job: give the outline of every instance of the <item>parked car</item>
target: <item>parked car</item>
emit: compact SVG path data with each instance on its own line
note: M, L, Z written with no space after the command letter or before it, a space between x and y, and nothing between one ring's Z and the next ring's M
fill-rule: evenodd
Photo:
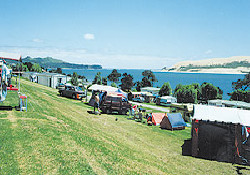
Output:
M74 86L65 85L65 88L59 89L59 93L61 97L62 96L75 99L81 99L87 96L86 95L86 94L80 87Z
M56 89L60 89L58 90L63 89L65 88L65 84L63 83L58 83L56 87Z
M128 101L126 98L119 96L104 96L102 100L100 105L100 109L101 109L103 113L107 113L109 114L114 112L118 112L118 114L121 114L126 115L129 110L130 110L132 105Z
M140 102L141 103L145 102L145 98L141 97L135 97L137 98L133 98L132 101L136 102Z

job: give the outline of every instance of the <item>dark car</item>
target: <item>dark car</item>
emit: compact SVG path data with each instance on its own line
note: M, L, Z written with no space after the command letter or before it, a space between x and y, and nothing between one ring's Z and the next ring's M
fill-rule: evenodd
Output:
M108 113L118 112L118 114L121 114L126 115L129 111L131 108L131 103L129 103L127 99L123 97L119 96L104 96L101 102L100 108L102 111L102 112L106 113L110 114Z
M81 99L85 97L86 97L86 93L79 87L75 86L71 86L65 85L66 86L62 89L59 89L59 93L61 97L62 96L75 99Z

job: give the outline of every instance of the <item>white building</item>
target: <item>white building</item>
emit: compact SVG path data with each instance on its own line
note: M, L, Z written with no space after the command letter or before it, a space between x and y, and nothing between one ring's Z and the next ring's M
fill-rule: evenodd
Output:
M28 79L29 81L37 83L37 74L40 74L36 72L23 72L22 75L23 77Z
M37 83L40 84L44 85L49 87L56 88L56 86L60 83L61 83L65 84L67 81L67 76L65 75L54 73L40 73L38 74L37 75Z
M66 75L59 74L55 73L43 73L29 72L26 72L22 73L22 76L29 79L29 81L38 83L39 84L54 88L56 88L56 87L59 83L63 83L63 84L67 83L68 79Z

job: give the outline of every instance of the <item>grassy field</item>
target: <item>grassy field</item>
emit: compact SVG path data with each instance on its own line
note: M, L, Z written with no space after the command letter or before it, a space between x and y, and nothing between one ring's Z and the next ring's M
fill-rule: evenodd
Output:
M158 127L152 126L145 126L147 124L126 119L129 116L107 115L90 115L87 111L93 109L80 101L65 98L57 96L57 90L23 80L21 82L21 91L28 96L28 112L8 111L0 111L0 174L236 174L235 167L228 163L222 163L183 156L181 146L184 140L190 137L190 127L182 131L173 131L162 130ZM16 105L18 99L16 93L8 93L7 100L3 105Z

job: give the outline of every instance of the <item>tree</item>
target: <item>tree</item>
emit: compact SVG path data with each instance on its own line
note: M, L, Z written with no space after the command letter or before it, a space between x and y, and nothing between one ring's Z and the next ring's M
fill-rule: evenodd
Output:
M117 88L117 87L116 83L112 82L111 86Z
M158 81L154 74L151 70L146 70L142 72L142 77L143 75L142 82L142 87L152 87L154 82L157 82Z
M184 85L178 84L175 89L174 95L177 99L177 102L180 103L197 103L197 87L199 86L195 86L198 84L186 85Z
M122 75L123 77L121 80L121 85L120 86L122 90L127 92L131 90L131 89L134 85L133 80L133 76L129 74L125 73Z
M22 64L22 71L24 72L28 72L29 71L27 65Z
M227 95L231 96L230 100L243 101L249 103L250 103L250 90L246 91L240 90L235 90Z
M138 81L136 83L135 81L136 91L139 92L141 91L142 83L143 82Z
M194 88L195 89L197 90L197 100L201 100L202 96L201 87L199 83L195 83L191 84ZM222 91L222 93L223 93L223 92Z
M203 100L207 102L209 100L222 98L223 91L221 89L219 92L219 88L214 86L214 85L210 83L205 82L201 85L202 99Z
M165 83L164 83L160 89L159 94L159 96L170 96L172 94L172 90L169 82Z
M77 86L78 84L78 77L76 72L73 72L73 75L70 81L72 85Z
M18 64L15 64L11 66L12 70L17 72L22 71L20 72L24 71L22 72L28 72L29 71L27 67L28 66L21 63L16 63Z
M249 87L250 89L250 71L249 73L245 75L244 79L238 79L237 82L232 82L232 86L234 90L236 90L240 89L244 91L248 89Z
M144 87L152 87L152 83L150 81L147 77L143 77L142 79L141 86Z
M107 85L107 77L102 77L102 83L103 85Z
M230 100L242 101L247 102L249 103L250 101L250 71L248 74L247 73L243 79L238 79L237 82L233 82L232 85L233 90L234 88L233 92L227 94L230 96Z
M61 68L57 68L55 72L56 73L62 74L62 69Z
M113 69L112 73L107 76L109 77L107 77L109 81L116 83L118 82L120 77L121 77L121 73L118 73L116 69Z
M42 69L38 63L34 63L32 66L31 71L41 73L42 71Z
M27 66L28 70L31 71L33 64L30 62L24 62L26 63L22 63Z
M78 75L78 79L81 79L81 83L82 82L86 81L86 77L83 75Z
M217 97L218 99L222 99L223 97L223 90L218 87L216 88L218 88L218 92Z
M101 72L98 72L95 76L94 80L93 80L92 84L97 84L101 85L102 83Z

